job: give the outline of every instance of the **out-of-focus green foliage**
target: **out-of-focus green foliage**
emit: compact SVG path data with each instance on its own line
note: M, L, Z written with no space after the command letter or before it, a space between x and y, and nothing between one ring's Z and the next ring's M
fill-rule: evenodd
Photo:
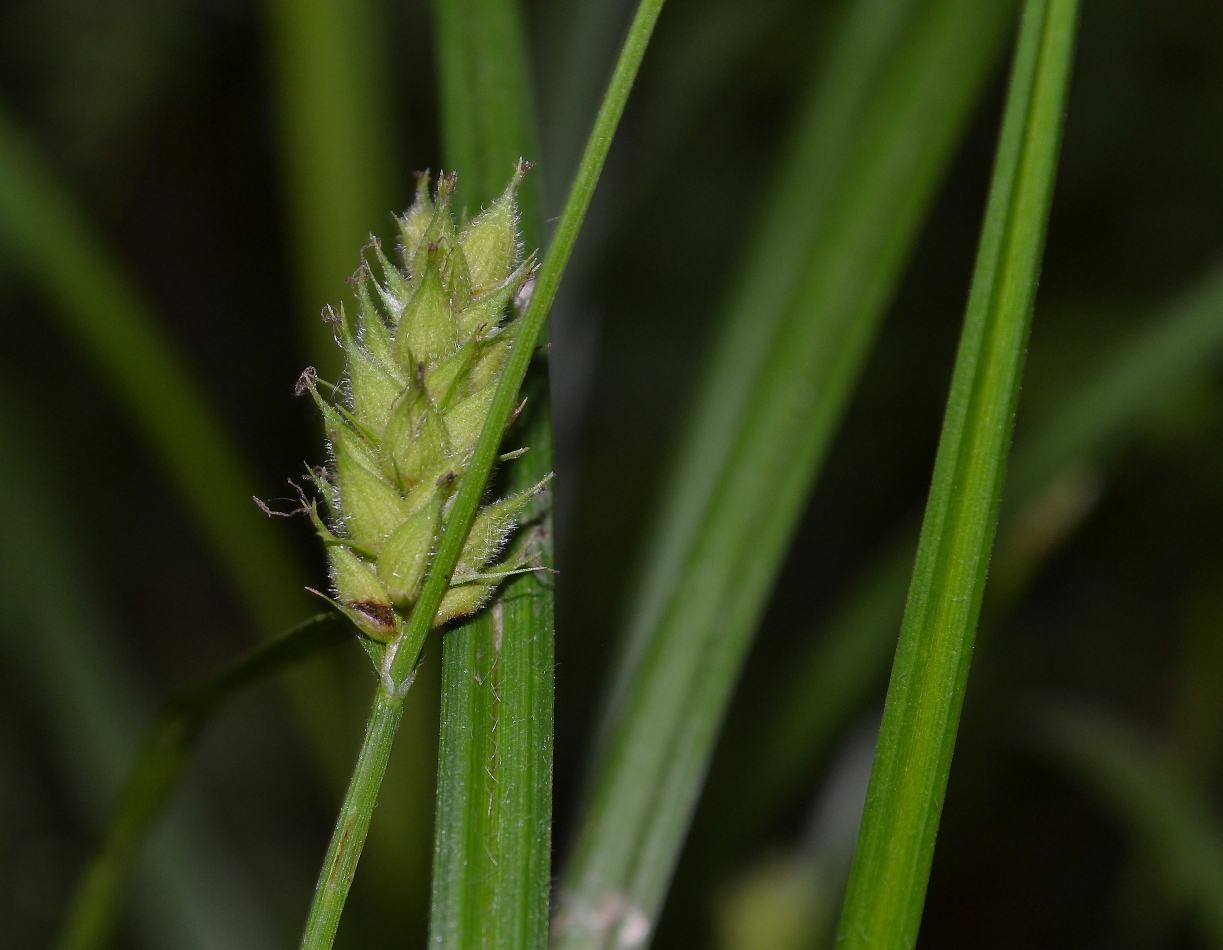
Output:
M304 601L297 592L299 571L273 525L250 502L256 484L229 435L149 309L103 243L7 116L0 117L0 247L39 287L70 336L104 374L177 483L256 619L270 633L283 628L304 614Z
M1075 774L1135 838L1146 854L1162 868L1167 884L1191 904L1205 937L1213 947L1223 946L1223 823L1207 799L1158 751L1132 729L1110 717L1088 709L1047 705L1036 708L1039 745Z
M392 44L386 30L386 10L375 0L264 0L273 65L284 178L283 192L290 216L306 350L328 377L338 365L329 327L318 318L323 308L337 300L358 263L357 249L386 226L393 202L406 194L393 143L397 140L390 89Z
M1078 0L1025 0L981 239L911 582L884 709L880 735L838 933L838 943L852 948L913 946L917 939L995 532L1046 235L1075 46Z
M350 633L340 614L330 613L313 617L282 636L251 651L201 683L176 695L165 707L147 733L111 811L101 843L77 885L57 943L59 950L91 950L109 945L121 905L121 898L132 863L144 848L149 828L159 817L172 794L205 725L221 707L245 687L276 675L322 650L348 641Z
M305 362L336 378L322 304L339 302L370 230L389 237L419 169L452 170L456 128L510 115L479 112L461 90L492 81L491 101L522 100L502 67L539 76L539 150L500 140L509 157L459 171L462 184L491 175L492 192L460 197L471 213L497 194L517 156L540 160L523 184L546 192L526 247L546 246L599 97L632 12L630 2L527 2L509 45L491 0L459 0L445 23L421 2L206 3L201 0L14 0L0 8L0 98L28 163L0 224L0 367L16 407L32 406L53 479L17 460L68 526L112 622L100 648L77 652L89 674L152 686L122 689L136 710L248 648L248 615L276 612L250 573L274 569L257 541L216 554L203 504L228 504L302 576L284 588L292 620L310 607L293 589L327 586L325 566L306 519L264 521L248 498L254 490L277 512L294 509L302 459L321 459L318 411L291 391ZM984 607L989 634L951 778L920 940L935 946L1070 946L1194 939L1183 923L1200 902L1179 870L1199 842L1183 838L1171 862L1146 845L1141 814L1083 792L1008 738L1015 696L1072 695L1147 725L1201 803L1217 792L1220 676L1210 609L1220 587L1223 462L1212 255L1223 240L1223 10L1194 0L1149 4L1087 0L1013 465ZM669 0L567 273L546 358L556 381L559 575L519 578L557 589L556 850L563 856L581 832L578 806L640 543L677 430L743 249L794 140L787 132L849 0ZM661 949L774 941L785 930L809 945L817 903L835 917L843 871L817 861L810 831L842 768L825 754L880 693L879 663L896 631L868 578L911 531L929 489L929 475L997 131L1003 86L985 70L979 112L971 112L913 239L814 490L792 502L793 539L756 606L760 621L679 873L647 939ZM155 831L148 851L206 879L188 894L225 913L195 915L201 946L286 943L298 929L335 807L313 772L347 773L371 681L364 656L350 649L326 661L345 689L309 687L318 669L292 677L294 695L331 751L320 759L294 732L272 689L219 709L182 780L201 827L181 837ZM0 658L0 906L15 944L48 945L103 820L76 790L104 757L117 784L143 723L132 711L125 731L100 730L108 715L63 724L75 678L36 676L40 661L22 634ZM338 941L352 948L424 940L441 642L429 639ZM135 875L118 938L135 946L194 946L170 920L173 874ZM466 696L493 697L501 717L479 740L498 754L531 735L507 691L483 674ZM154 347L121 347L122 374L88 333L128 334L122 310L157 316ZM4 593L4 613L57 617L78 595L72 580L48 598L28 584ZM231 449L214 453L164 375L166 352ZM532 486L551 469L533 450L497 480L497 496ZM447 43L471 64L490 43L507 58L444 79ZM533 391L511 442L541 445ZM733 821L729 802L775 801L752 823ZM241 491L207 474L239 458ZM218 852L241 894L212 885ZM972 100L953 75L966 60L947 56L942 80ZM484 32L452 28L476 13L489 13ZM494 769L472 792L509 788ZM792 703L800 678L819 691Z
M36 448L35 419L14 420L27 404L5 392L0 400L0 444L8 476L0 504L5 529L0 535L0 645L13 695L33 702L49 751L78 820L94 834L101 833L138 748L141 715L148 699L128 665L113 624L79 551L69 515L72 506L59 497ZM228 843L218 838L198 800L181 802L136 853L139 890L134 908L135 930L150 947L216 950L226 947L257 949L275 945L270 925ZM62 947L90 947L112 927L119 907L108 901L93 926L68 937ZM44 940L15 923L8 932L14 940L36 944Z

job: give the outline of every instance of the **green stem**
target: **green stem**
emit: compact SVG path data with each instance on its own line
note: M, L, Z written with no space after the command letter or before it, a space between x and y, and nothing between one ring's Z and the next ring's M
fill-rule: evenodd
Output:
M466 473L462 477L424 586L402 634L388 646L380 672L380 684L362 748L317 885L301 949L330 948L366 834L398 719L399 709L424 642L448 586L496 457L539 337L592 196L618 124L664 0L641 0L602 104L555 235L538 274L535 287Z
M992 546L1054 182L1077 18L1077 0L1028 0L1025 7L984 224L928 501L838 939L841 950L892 950L916 943Z
M486 948L543 948L547 944L550 882L553 691L553 603L551 578L539 572L511 578L499 591L496 605L444 636L434 853L429 946L435 950L457 950L474 945ZM444 166L459 170L457 202L472 211L497 197L514 162L539 156L521 0L434 0ZM505 482L511 493L534 486L552 471L550 403L546 360L535 361L521 391L528 403L515 440L530 450L508 466ZM507 560L522 557L551 568L551 493L536 495L521 521L526 525ZM518 191L522 240L527 248L541 247L544 228L539 200L540 173L532 170Z
M380 682L374 698L361 748L341 808L319 878L301 944L302 950L332 946L367 833L403 710L403 691L388 692L385 683Z

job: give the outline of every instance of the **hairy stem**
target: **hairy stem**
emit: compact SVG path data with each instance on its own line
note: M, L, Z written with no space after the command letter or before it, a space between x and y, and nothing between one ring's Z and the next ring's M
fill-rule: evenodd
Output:
M513 414L518 394L584 218L664 0L641 0L627 35L554 236L536 280L534 291L496 390L480 436L454 500L423 588L402 634L388 646L364 742L321 871L302 942L302 950L331 947L368 827L400 714L402 700L425 639L450 581L498 452L503 433Z
M390 693L381 681L375 695L362 744L323 865L301 943L301 948L329 948L333 943L345 902L353 879L402 714L403 692Z

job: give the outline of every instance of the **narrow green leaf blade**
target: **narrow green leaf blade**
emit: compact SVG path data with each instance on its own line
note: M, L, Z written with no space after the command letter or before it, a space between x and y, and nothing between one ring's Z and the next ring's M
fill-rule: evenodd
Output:
M603 751L579 825L579 838L566 873L556 927L558 948L605 948L620 939L643 944L653 930L731 691L797 519L832 438L933 191L1001 41L1011 7L950 0L926 3L861 0L852 6L813 82L702 382L642 568L604 728Z
M506 583L493 607L445 637L430 943L435 947L544 947L547 941L550 878L553 711L553 603L550 579L529 573ZM458 201L472 213L499 194L516 162L538 158L533 99L521 10L516 0L436 0L434 5L441 84L442 134L446 165L458 171ZM550 473L552 464L550 410L546 361L537 360L524 386L527 406L522 443L529 452L509 465L509 491L526 490ZM533 548L532 559L552 567L550 493L532 500L518 545ZM538 170L524 178L518 193L522 236L526 248L538 248L543 233Z
M547 941L550 881L553 678L553 633L551 577L533 572L509 583L489 610L445 636L431 930L433 947L544 947ZM539 412L523 438L531 450L512 467L509 486L516 491L538 482L536 471L550 458L550 428L546 414ZM551 567L550 504L547 497L532 501L518 545L529 545L544 566ZM538 393L545 409L546 392L539 378L528 381L528 406Z
M996 521L1053 186L1077 20L1077 0L1028 0L1025 6L984 226L910 591L892 675L870 787L839 932L842 947L881 950L913 946L917 936Z

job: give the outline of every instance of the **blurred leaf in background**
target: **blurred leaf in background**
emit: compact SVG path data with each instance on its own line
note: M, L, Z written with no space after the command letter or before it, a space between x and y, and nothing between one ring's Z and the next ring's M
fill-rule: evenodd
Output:
M0 103L174 346L264 500L292 504L284 479L321 454L317 418L290 394L302 366L327 355L319 305L339 299L368 231L382 229L411 192L411 170L440 166L438 87L429 4L369 1L336 18L334 6L223 0L13 0L0 8ZM1223 590L1223 391L1207 338L1186 338L1188 390L1128 378L1147 406L1044 499L1075 526L1016 574L998 556L995 578L1018 577L981 654L980 679L948 792L923 924L922 944L977 947L1102 945L1137 928L1120 910L1135 879L1168 888L1151 945L1207 946L1178 907L1175 867L1144 844L1141 817L1036 759L1012 733L1014 703L1034 694L1073 697L1155 737L1208 815L1218 808L1217 625L1205 607ZM563 288L552 339L558 482L556 849L569 849L634 560L727 286L818 56L827 50L846 0L669 0ZM0 253L1 364L15 419L30 422L42 468L4 451L76 541L39 540L91 578L103 620L86 672L107 678L121 727L84 741L65 718L35 652L0 650L0 874L13 907L29 909L18 944L45 946L106 802L103 782L84 796L81 777L122 769L155 698L244 650L252 642L247 611L187 507L95 366L74 346L45 290ZM1208 0L1084 0L1081 40L1013 461L1060 417L1070 460L1090 441L1061 408L1127 340L1147 341L1147 357L1215 273L1223 235L1223 9ZM762 749L786 747L767 713L817 639L887 606L870 595L871 565L905 562L900 546L924 500L997 132L1002 82L986 80L984 97L935 195L811 497L806 502L727 718L726 761L745 734ZM179 870L211 867L210 842L254 883L240 889L262 917L225 917L224 945L283 944L298 925L335 808L282 704L271 696L245 699L212 726L184 788L206 831L174 840ZM678 948L746 941L724 912L762 895L811 911L808 823L840 772L834 755L796 752L785 799L723 859L687 866L715 842L699 822L653 943ZM360 872L340 942L361 947L424 939L434 775L431 747L441 644L428 647L414 735L399 739L404 797L383 801L370 836L390 849ZM539 0L523 7L538 90L544 218L555 216L632 4L591 0ZM325 578L308 526L280 519L268 525L315 587ZM145 922L149 879L134 889L123 937L135 946L191 945ZM880 688L866 685L817 745L840 749ZM337 656L327 666L363 704L372 685L359 665ZM50 607L6 594L4 616L50 614ZM354 707L343 700L333 727L355 747ZM1099 390L1097 420L1122 411L1130 397ZM846 633L843 655L871 669L869 644ZM715 764L705 805L715 806L727 766ZM198 901L230 900L202 883L188 891ZM1203 327L1218 309L1201 295Z

